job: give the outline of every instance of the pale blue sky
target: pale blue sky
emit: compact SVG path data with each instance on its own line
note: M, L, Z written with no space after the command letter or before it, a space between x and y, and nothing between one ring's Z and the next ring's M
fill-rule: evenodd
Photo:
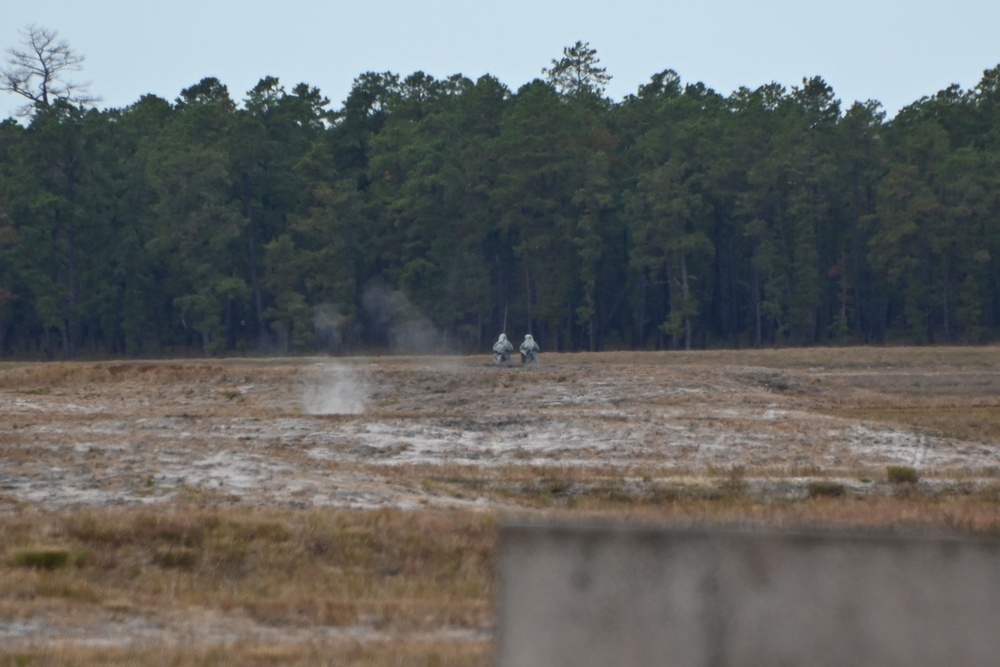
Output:
M774 81L790 87L815 74L824 78L847 109L855 100L879 99L890 116L906 105L956 83L967 89L977 85L984 70L1000 64L1000 0L848 0L823 4L794 0L690 0L686 3L627 0L562 2L515 0L484 7L475 2L451 0L361 2L190 0L156 3L133 0L48 0L36 3L8 1L2 13L0 48L4 51L18 43L18 30L31 23L55 30L87 61L74 79L91 82L90 93L103 98L100 108L127 106L149 92L173 102L182 90L210 75L219 78L237 101L265 75L277 76L288 89L300 81L318 87L338 109L356 77L365 71L425 72L441 79L458 72L474 79L490 73L514 90L538 76L564 48L578 40L589 42L613 80L606 93L616 101L634 92L660 70L675 69L685 83L701 82L726 96L741 86L752 88ZM0 92L0 118L10 117L22 100Z

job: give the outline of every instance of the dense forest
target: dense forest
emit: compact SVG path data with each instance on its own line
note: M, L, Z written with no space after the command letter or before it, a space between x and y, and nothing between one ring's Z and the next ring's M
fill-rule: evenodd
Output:
M265 77L239 101L217 80L209 77L182 91L174 102L147 95L126 108L102 110L64 98L37 100L28 118L0 123L0 357L65 358L122 355L483 351L504 328L513 339L531 331L546 351L879 343L978 343L1000 340L1000 67L987 71L973 91L954 87L916 101L889 120L876 100L845 109L822 77L723 94L664 70L619 103L604 97L608 76L588 43L576 43L537 78L513 92L493 77L436 79L425 74L363 73L338 110L316 88Z

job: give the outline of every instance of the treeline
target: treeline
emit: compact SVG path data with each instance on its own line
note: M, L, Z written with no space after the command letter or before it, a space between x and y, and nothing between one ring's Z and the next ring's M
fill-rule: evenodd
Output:
M9 358L212 353L485 350L505 326L512 339L531 331L546 350L879 343L979 343L1000 338L1000 67L987 71L975 90L949 89L916 102L888 121L878 102L856 103L844 112L831 87L817 76L789 89L775 84L724 95L665 70L620 103L603 97L607 77L591 50L578 48L514 93L495 79L366 73L358 78L341 108L332 112L320 91L303 83L290 90L266 77L238 103L215 78L187 88L174 103L148 95L125 109L88 110L60 101L36 108L28 124L0 123L0 354Z

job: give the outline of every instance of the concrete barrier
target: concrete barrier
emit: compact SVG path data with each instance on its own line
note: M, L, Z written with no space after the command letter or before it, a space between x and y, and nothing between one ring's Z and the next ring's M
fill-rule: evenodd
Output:
M915 665L1000 665L1000 541L926 537L910 538L855 534L789 534L612 526L511 525L501 528L498 562L497 627L495 662L499 667L720 666Z

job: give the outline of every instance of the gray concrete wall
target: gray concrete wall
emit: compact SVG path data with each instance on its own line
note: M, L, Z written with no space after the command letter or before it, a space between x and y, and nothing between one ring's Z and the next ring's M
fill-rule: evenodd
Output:
M788 534L682 530L604 526L512 525L501 528L498 568L496 663L501 667L614 666L623 667L643 665L716 666L921 665L1000 665L1000 542L934 538L899 538L865 535Z

